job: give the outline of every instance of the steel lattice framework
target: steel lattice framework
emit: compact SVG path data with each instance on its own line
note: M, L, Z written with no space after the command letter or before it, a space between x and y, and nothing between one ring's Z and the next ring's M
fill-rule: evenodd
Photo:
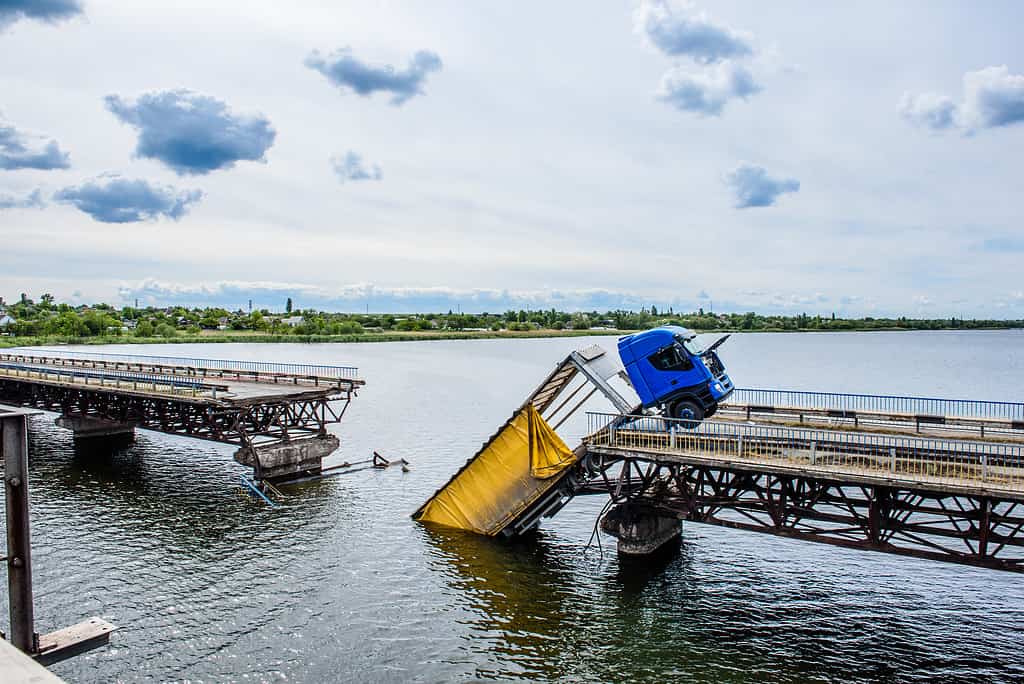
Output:
M626 457L591 446L578 470L575 494L608 494L617 503L625 503L657 515L674 516L682 520L709 524L852 548L1022 572L1024 567L1024 496L983 496L907 486L891 486L811 477L759 468L729 467L695 463L673 463L641 457Z
M166 433L250 447L308 436L326 434L327 425L341 420L355 392L355 385L343 383L328 389L307 390L243 401L222 401L184 396L161 396L112 388L72 386L42 383L14 378L0 378L0 402L58 412L66 416L95 418Z

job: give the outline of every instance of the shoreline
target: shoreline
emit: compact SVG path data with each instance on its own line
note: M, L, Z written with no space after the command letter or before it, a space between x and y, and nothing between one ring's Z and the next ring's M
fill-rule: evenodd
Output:
M118 344L216 344L255 343L277 344L322 343L342 344L484 339L533 339L575 337L622 336L638 332L634 330L603 329L595 330L480 331L454 332L382 332L336 335L288 335L229 333L222 334L178 335L174 337L136 337L126 336L70 337L0 337L0 349L8 348L73 345L94 346ZM699 334L719 333L724 334L740 333L757 334L890 332L946 332L950 331L975 332L1024 329L1004 327L955 328L951 327L925 330L894 327L882 328L859 328L838 330L808 329L771 329L749 330L730 328L702 330L694 329Z

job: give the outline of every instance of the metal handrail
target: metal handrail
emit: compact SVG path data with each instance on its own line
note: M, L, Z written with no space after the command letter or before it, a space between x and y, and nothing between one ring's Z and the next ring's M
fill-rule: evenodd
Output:
M178 366L209 370L225 370L257 373L278 374L348 380L358 379L358 368L350 366L342 366L311 364L301 364L204 358L80 352L39 348L31 350L13 350L0 356L15 354L22 356L44 355L56 358L65 358L72 360L88 361L93 359L131 364L150 363L156 365Z
M1024 402L1014 402L890 395L877 395L753 388L736 388L725 404L831 410L853 412L858 411L885 412L897 414L942 416L965 418L994 418L1015 421L1024 420Z
M135 390L139 384L146 385L155 390L157 386L170 388L171 393L177 390L188 390L193 396L200 392L212 391L215 397L218 389L226 389L201 381L144 373L125 371L96 371L78 370L26 364L0 363L0 373L5 374L13 372L13 377L31 377L35 375L42 379L49 377L68 378L73 381L77 379L84 381L82 384L88 385L90 379L99 380L98 386L102 387L109 381L113 387L121 388L121 383L130 383Z
M688 421L657 416L626 416L619 414L588 412L589 434L584 440L588 445L712 457L744 462L786 463L850 473L886 473L888 477L911 477L915 479L969 481L1018 486L1024 483L1024 445L1018 444L910 437L877 434L705 421L695 426Z

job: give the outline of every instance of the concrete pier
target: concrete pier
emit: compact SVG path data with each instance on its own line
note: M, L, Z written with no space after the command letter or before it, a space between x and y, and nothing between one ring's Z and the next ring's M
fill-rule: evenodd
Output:
M64 684L64 680L51 673L43 666L33 659L16 648L6 640L0 639L0 672L3 676L3 681L9 684Z
M681 531L680 521L677 516L653 510L647 507L630 504L617 504L611 508L601 521L601 530L617 538L618 554L625 556L644 556L654 554L670 544L678 544Z
M335 435L324 435L255 447L255 455L252 448L243 447L235 452L234 457L237 462L254 468L257 478L267 480L282 480L299 476L319 473L322 469L322 459L339 448L341 442Z
M119 442L129 442L134 441L135 425L105 420L87 416L60 416L54 421L57 426L73 431L75 440L111 440Z

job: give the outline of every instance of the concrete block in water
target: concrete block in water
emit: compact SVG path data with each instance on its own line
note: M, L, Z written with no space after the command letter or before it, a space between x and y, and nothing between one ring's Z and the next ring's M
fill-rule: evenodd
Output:
M76 440L91 439L111 439L130 440L134 438L135 425L128 423L123 423L87 416L72 416L62 415L55 420L55 424L59 427L72 430Z
M340 445L340 441L335 435L327 435L257 446L254 454L252 449L242 448L235 452L234 457L237 462L256 468L256 457L260 467L257 471L258 476L266 480L285 479L297 476L319 473L322 468L322 459L335 451Z
M618 504L611 508L601 521L601 530L619 539L617 545L619 554L626 556L643 556L655 553L670 543L678 543L681 531L680 521L675 515L663 513L644 506L627 504Z

